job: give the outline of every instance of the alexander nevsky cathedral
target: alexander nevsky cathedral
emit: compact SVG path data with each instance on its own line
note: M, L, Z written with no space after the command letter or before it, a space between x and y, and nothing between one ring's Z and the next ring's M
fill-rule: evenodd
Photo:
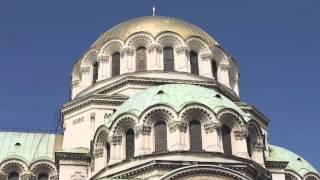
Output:
M320 180L319 172L300 156L288 150L268 143L268 129L269 119L255 107L240 100L240 72L237 62L227 54L215 39L197 26L176 18L155 16L137 18L120 23L102 34L75 63L72 70L70 101L63 105L61 111L61 125L64 134L17 132L0 132L0 180L109 180L113 179L158 180Z

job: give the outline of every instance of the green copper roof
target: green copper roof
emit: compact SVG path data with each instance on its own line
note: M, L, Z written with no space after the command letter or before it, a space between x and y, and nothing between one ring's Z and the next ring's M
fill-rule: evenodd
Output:
M267 157L267 161L280 161L289 162L289 163L286 168L288 170L290 170L297 173L298 174L303 177L308 173L312 172L317 174L319 175L318 171L309 163L304 159L300 156L286 149L274 145L270 145L269 147L270 153L268 159Z
M0 132L0 162L10 158L17 158L24 161L25 163L29 164L37 160L42 159L49 159L54 160L54 154L56 134L31 133L14 132Z
M117 110L109 119L107 125L109 128L115 118L124 113L130 113L136 115L138 118L143 112L143 111L152 106L158 104L162 104L167 105L173 108L178 112L186 105L192 103L199 103L205 105L210 108L216 113L225 108L230 108L238 112L247 121L251 119L248 115L241 110L236 104L218 92L214 90L194 85L180 84L168 84L151 88L144 91L132 97L117 108ZM218 93L222 97L220 98L215 97ZM158 93L162 91L164 93Z

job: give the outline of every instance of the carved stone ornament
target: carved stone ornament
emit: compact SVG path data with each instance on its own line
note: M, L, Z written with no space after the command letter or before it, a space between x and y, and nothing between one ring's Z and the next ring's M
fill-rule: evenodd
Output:
M184 122L179 121L175 121L169 124L169 129L170 133L175 132L178 130L182 132L186 132L187 128L187 124Z
M188 53L190 51L189 47L185 46L180 46L175 49L177 54L179 55L184 53Z
M153 44L150 45L148 49L149 52L155 51L156 50L158 52L162 52L162 49L161 45L153 43Z
M73 88L78 87L78 86L80 82L80 80L76 80L72 81L72 86Z
M134 55L134 49L129 47L125 47L121 49L121 55L125 55L126 54L130 56Z
M86 176L84 176L82 172L75 172L75 174L71 176L71 180L85 180Z
M261 142L257 142L254 147L254 151L262 152L264 149L264 144Z
M59 176L58 175L54 175L49 178L51 180L59 180Z
M90 71L90 67L83 67L80 69L81 73L89 73Z
M107 63L109 60L109 56L103 55L104 56L99 56L98 58L98 62L101 63Z
M122 136L112 136L112 138L111 136L109 140L110 144L117 145L121 144L122 140Z
M35 176L31 173L26 173L28 174L24 174L21 176L21 180L36 180L36 176Z
M6 180L6 174L2 172L0 172L0 180Z
M211 133L215 131L221 127L221 124L219 123L213 122L209 122L211 123L206 123L204 126L205 132L208 133L206 134Z
M245 131L235 131L234 133L236 141L237 140L241 140L245 139L248 135L249 134Z
M136 134L139 135L150 135L151 131L151 127L149 126L140 126L136 128Z
M201 59L205 60L209 60L213 58L212 54L210 53L204 53L206 54L202 54L200 55Z

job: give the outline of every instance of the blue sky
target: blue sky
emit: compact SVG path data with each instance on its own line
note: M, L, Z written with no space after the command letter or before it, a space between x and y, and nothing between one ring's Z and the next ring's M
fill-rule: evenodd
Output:
M241 77L241 97L243 101L253 104L271 119L270 128L270 142L277 145L281 145L296 152L311 162L316 168L320 170L320 134L319 130L320 122L319 114L320 108L320 70L320 0L271 0L267 1L247 0L225 0L221 1L205 0L194 1L188 0L161 0L157 8L159 15L176 17L193 23L199 26L215 37L220 43L237 61L240 67ZM123 0L111 1L57 0L53 1L33 0L26 1L12 0L8 1L0 0L0 126L8 128L49 129L54 129L57 123L59 110L62 104L68 101L72 65L98 37L102 33L114 25L128 19L141 16L151 15L152 0Z

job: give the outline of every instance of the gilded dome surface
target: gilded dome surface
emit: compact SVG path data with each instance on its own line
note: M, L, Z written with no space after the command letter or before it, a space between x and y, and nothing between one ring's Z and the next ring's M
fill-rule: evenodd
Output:
M125 41L132 35L139 32L144 32L156 37L160 34L164 32L171 32L179 34L182 38L186 40L190 37L197 37L203 40L211 46L219 44L208 34L204 31L198 27L192 24L182 20L170 17L156 16L145 16L147 17L142 17L126 21L115 26L106 32L103 33L100 37L91 47L94 48L98 48L102 46L106 41L113 39L119 39Z

